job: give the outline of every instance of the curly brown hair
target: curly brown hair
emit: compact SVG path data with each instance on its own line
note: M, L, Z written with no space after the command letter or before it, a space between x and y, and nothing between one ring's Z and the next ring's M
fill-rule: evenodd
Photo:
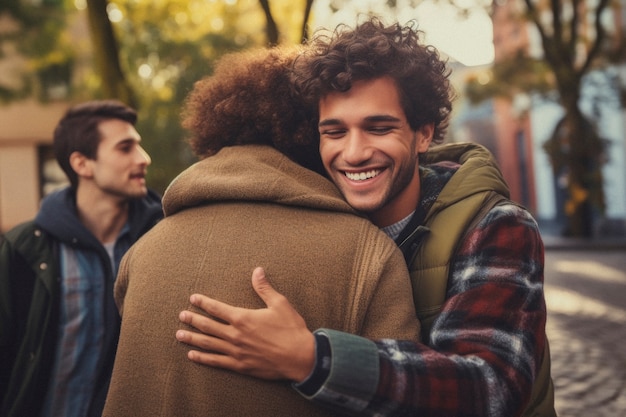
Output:
M403 109L412 129L416 130L429 123L434 123L433 143L443 142L452 108L453 93L449 79L450 71L435 49L420 43L421 31L417 30L415 22L402 26L397 23L387 26L378 18L373 17L352 29L345 25L339 25L331 34L321 30L309 43L306 52L299 57L294 64L296 88L306 102L317 105L320 99L331 91L347 92L355 81L367 80L388 76L394 80L398 88Z
M226 146L253 144L266 144L274 147L296 162L319 173L324 173L318 149L319 142L314 110L296 96L290 76L293 61L300 52L300 48L274 47L227 54L220 59L212 75L197 82L185 101L182 114L182 125L192 135L187 139L194 153L202 159L213 155Z

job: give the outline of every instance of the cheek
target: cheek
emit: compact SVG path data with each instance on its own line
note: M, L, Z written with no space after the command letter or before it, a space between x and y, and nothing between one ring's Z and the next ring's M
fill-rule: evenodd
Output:
M119 176L122 172L126 170L128 165L124 158L119 157L117 158L112 158L104 162L101 167L103 172L110 176Z
M328 167L333 157L332 143L330 143L327 141L320 141L319 151L320 155L320 156L325 167Z

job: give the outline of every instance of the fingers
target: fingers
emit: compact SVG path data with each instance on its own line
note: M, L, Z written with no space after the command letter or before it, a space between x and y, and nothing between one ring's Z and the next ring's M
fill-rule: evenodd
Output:
M293 307L287 298L275 290L267 279L264 269L259 267L253 271L251 279L254 290L265 303L267 308L254 309L242 308L229 305L200 294L193 294L190 298L191 304L202 311L182 311L179 315L180 321L194 328L176 331L176 339L192 347L187 356L191 361L208 366L223 368L266 379L278 379L301 380L311 372L315 359L315 347L314 336L308 329L304 320Z
M221 354L230 354L233 346L229 343L219 338L214 337L199 333L183 330L178 330L176 333L176 339L180 342L208 351L215 352Z
M209 315L230 323L238 308L216 300L201 294L194 294L190 296L191 304L201 309Z
M228 356L192 350L188 352L187 356L191 361L208 366L224 368L229 369L227 364L231 361Z
M193 294L190 298L190 302L195 306L201 309L209 315L222 320L228 323L232 323L238 317L242 309L223 303L201 294ZM268 308L287 299L274 289L267 279L263 267L258 267L253 270L252 277L252 285L255 291Z
M263 267L258 267L253 270L252 279L252 285L255 291L259 297L263 300L267 307L272 307L279 303L284 301L285 297L283 296L274 289L267 279Z
M196 363L212 367L221 368L261 378L270 379L279 379L272 374L267 375L263 372L251 367L244 361L242 361L231 356L191 350L187 355L188 359Z
M216 353L210 353L194 350L190 350L187 354L188 359L194 362L208 366L232 370L236 370L241 368L241 364L236 360L230 356Z
M228 339L228 331L231 326L217 322L200 314L195 313L188 311L183 311L178 315L181 322L188 324L199 330L202 333L180 329L176 333L177 340L193 347L220 354L221 355L233 355L235 347ZM201 357L207 360L203 354Z
M201 332L216 337L223 338L227 337L228 326L203 315L186 310L179 313L179 320L197 329Z
M191 349L187 354L188 359L199 364L231 370L239 372L246 372L251 375L256 376L255 371L259 372L254 368L247 367L247 361L241 357L241 352L239 348L221 339L193 332L182 330L176 331L176 339L180 342L185 343L195 348L203 349L203 351ZM263 368L258 375L260 377L264 377Z
M197 330L197 331L182 329L176 332L176 339L193 347L226 355L230 355L234 354L235 346L236 342L234 340L239 331L230 324L232 322L239 323L241 314L238 312L242 309L223 303L201 294L193 294L190 298L190 302L195 306L207 313L210 317L203 314L187 310L179 312L179 320ZM207 358L203 354L200 358Z

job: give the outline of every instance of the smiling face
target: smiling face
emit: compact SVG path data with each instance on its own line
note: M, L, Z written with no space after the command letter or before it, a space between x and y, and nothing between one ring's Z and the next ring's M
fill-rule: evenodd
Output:
M145 176L147 167L151 162L150 157L140 145L141 137L132 124L118 119L111 119L100 122L98 127L101 137L95 159L90 159L76 152L72 156L75 166L75 170L79 176L79 187L86 186L97 190L101 193L121 199L138 198L145 196L147 192Z
M383 77L377 79L355 82L348 92L332 92L320 99L319 112L320 154L327 172L352 207L367 214L377 227L385 227L403 219L416 209L420 193L420 184L418 168L418 154L426 151L432 139L434 125L428 124L415 131L410 128L403 110L396 85L391 78Z

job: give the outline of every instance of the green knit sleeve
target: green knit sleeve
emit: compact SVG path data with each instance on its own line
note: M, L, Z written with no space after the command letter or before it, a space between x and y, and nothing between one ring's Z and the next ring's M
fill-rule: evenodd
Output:
M355 410L365 408L376 391L379 377L379 362L377 346L371 340L351 334L329 329L319 329L313 332L317 335L323 335L328 339L330 347L330 372L322 386L312 395L308 396L302 393L307 398L329 404L335 404Z

